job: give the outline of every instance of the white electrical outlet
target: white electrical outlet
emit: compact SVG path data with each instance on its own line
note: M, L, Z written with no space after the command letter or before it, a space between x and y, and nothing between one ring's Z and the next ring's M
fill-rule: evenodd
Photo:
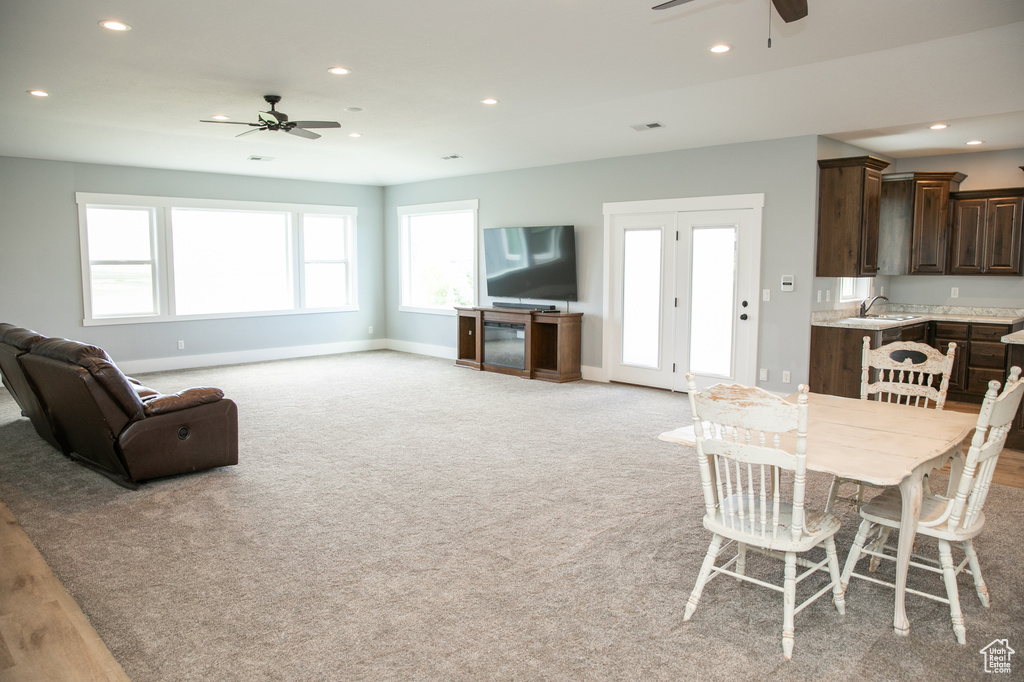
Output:
M786 370L785 369L782 373L782 382L786 384L792 383L791 382L791 375L790 371Z
M952 287L951 290L951 298L958 298L959 294L959 288L957 287Z
M766 302L770 300L771 289L764 289L762 293L762 300Z
M184 340L178 340L177 343L177 349L180 350L184 350L185 344Z
M761 368L759 371L759 380L763 381L767 381L768 379L769 374L767 368Z
M373 326L369 326L368 328L368 332L369 334L373 334Z
M825 299L828 303L831 299L831 290L826 290L825 293Z
M817 301L818 303L822 302L822 292L821 290L817 290Z

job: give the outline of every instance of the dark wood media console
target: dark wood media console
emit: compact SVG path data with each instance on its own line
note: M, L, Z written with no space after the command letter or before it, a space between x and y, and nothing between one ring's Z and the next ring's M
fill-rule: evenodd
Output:
M584 313L567 313L499 308L457 307L457 354L456 365L468 368L554 382L567 382L581 379L581 319ZM485 352L484 329L486 323L496 323L513 332L522 332L522 368L490 363Z

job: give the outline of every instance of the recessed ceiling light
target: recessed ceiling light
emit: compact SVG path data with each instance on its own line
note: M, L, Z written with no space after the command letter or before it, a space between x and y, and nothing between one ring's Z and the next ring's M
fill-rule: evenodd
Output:
M362 136L362 134L357 132L353 132L348 134L348 136L354 138L358 138Z
M346 75L351 73L350 69L340 66L328 68L328 72L337 75Z
M498 103L498 100L493 98L488 98L480 101L483 103L489 105L493 105Z
M229 117L225 115L212 115L211 119L219 121L225 121L230 120L230 117Z
M941 130L945 129L949 127L948 124L941 123L937 123L930 126L931 131L932 130Z
M727 44L717 44L710 47L709 50L713 53L722 53L729 52L732 48L732 46Z
M39 90L29 90L28 93L36 97L48 97L49 93L45 91Z
M343 110L346 112L353 113L358 113L363 111L363 109L359 107L347 107Z
M98 23L103 27L112 31L123 32L131 30L130 26L122 22L114 20L105 20Z
M968 145L980 145L984 143L984 141L980 140L972 140L965 143Z

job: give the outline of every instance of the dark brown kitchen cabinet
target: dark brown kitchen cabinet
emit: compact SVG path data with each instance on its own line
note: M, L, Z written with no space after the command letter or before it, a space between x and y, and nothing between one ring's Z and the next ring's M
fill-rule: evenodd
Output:
M1012 425L1006 441L1006 447L1024 451L1024 404L1023 402ZM1009 359L1009 365L1024 368L1024 345L1016 344L1010 344L1008 349Z
M957 344L947 399L964 402L981 403L987 390L989 382L993 380L1004 382L1009 368L1007 346L999 340L1014 329L1012 325L950 322L936 321L932 323L933 345L944 353L951 341Z
M879 251L878 275L933 274L944 274L947 268L949 248L949 213L950 193L957 190L967 175L957 172L912 172L883 175L881 189Z
M880 200L881 196L881 171L890 165L886 161L870 156L819 160L819 209L816 275L820 277L851 277L876 276L878 269Z
M869 336L872 349L891 342L902 340L902 328L895 328L884 330L870 330L839 327L828 327L812 326L811 331L809 382L811 392L854 398L859 398L862 372L862 360L863 338Z
M1024 229L1024 188L977 191L952 193L952 221L950 233L949 264L949 273L957 275L986 274L991 275L1022 275L1022 255L1021 242Z

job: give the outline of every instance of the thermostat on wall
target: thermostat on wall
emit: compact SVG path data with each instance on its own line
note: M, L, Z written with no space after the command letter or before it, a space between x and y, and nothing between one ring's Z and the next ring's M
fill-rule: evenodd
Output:
M785 275L781 277L781 291L786 292L792 292L794 288L795 277L791 275Z

